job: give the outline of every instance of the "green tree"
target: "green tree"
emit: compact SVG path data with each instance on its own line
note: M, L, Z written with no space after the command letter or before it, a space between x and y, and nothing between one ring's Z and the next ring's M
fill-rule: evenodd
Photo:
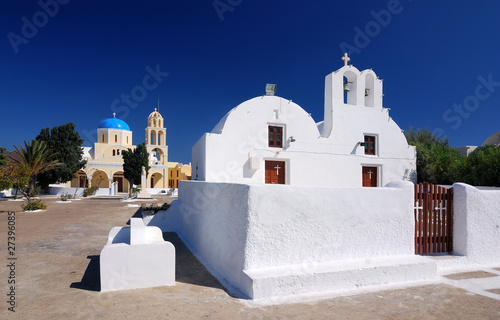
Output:
M6 164L7 163L6 154L5 156L4 152L6 149L2 147L0 147L0 166L2 166Z
M447 137L446 139L440 138L427 129L421 129L415 130L411 127L405 133L406 139L410 145L416 146L417 158L417 179L418 183L426 181L435 184L451 184L460 180L460 174L462 165L465 160L457 151L449 146Z
M32 140L29 142L24 141L24 147L20 146L20 149L14 146L16 152L19 156L21 160L19 160L12 158L13 161L20 164L25 164L30 174L30 179L27 192L29 196L28 199L32 196L36 186L37 176L42 173L55 167L61 165L58 161L54 159L55 153L49 150L47 143L43 141Z
M145 143L138 145L136 149L134 150L129 149L122 152L124 175L124 177L128 180L130 188L129 189L129 194L132 195L133 184L138 184L141 180L142 167L145 167L146 174L146 178L150 169L149 162L149 157ZM146 186L142 186L143 190Z
M12 187L12 185L8 180L4 179L2 179L2 171L1 171L0 172L0 191L8 189ZM7 160L5 155L4 152L6 149L2 147L0 147L0 170L7 164Z
M493 186L500 187L500 147L492 145L489 145L480 147L473 151L461 166L461 171L465 182L472 185L479 186Z
M8 164L0 167L0 184L9 184L9 187L13 187L15 190L15 198L17 198L18 190L28 199L28 203L31 199L31 195L28 193L28 189L31 178L31 174L29 168L23 163L19 163L11 162Z
M54 127L50 131L49 128L42 129L36 140L46 142L49 150L55 154L54 160L57 160L61 165L55 167L42 173L38 177L38 181L42 188L47 188L49 184L57 182L65 182L70 181L75 177L75 173L86 165L86 161L82 159L83 154L82 145L84 141L75 129L76 125L72 123L68 123L60 126Z

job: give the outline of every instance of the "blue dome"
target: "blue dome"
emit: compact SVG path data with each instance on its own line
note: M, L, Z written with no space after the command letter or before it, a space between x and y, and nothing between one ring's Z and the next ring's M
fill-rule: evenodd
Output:
M114 118L110 118L106 119L100 123L99 128L119 129L131 131L127 123L122 120L118 119L113 117Z

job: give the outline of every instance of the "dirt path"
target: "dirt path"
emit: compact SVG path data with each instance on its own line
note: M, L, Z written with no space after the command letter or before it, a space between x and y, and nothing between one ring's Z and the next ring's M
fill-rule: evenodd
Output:
M0 246L2 265L0 271L1 295L0 319L125 319L198 319L202 318L225 319L443 319L500 319L500 301L479 295L444 284L428 285L396 290L390 290L304 303L273 305L261 305L231 297L192 255L174 233L164 234L176 246L177 256L176 286L105 293L98 292L98 257L112 227L125 225L137 209L126 207L115 198L98 198L86 199L66 204L55 203L58 198L42 198L48 205L48 211L41 213L20 213L19 202L0 200ZM16 244L15 259L15 313L8 311L9 277L7 240L8 211L15 211ZM166 202L165 197L158 202Z

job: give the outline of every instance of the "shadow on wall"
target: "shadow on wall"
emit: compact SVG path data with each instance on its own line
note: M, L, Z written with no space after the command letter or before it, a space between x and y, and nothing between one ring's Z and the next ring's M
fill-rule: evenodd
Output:
M416 170L412 170L407 169L406 168L403 176L403 180L408 181L410 181L414 183L417 183L417 174Z
M214 278L185 245L175 232L164 232L163 235L164 240L173 244L176 249L176 268L175 266L176 274L176 282L180 282L190 284L214 288L224 290L229 295L235 297L225 289L215 277Z

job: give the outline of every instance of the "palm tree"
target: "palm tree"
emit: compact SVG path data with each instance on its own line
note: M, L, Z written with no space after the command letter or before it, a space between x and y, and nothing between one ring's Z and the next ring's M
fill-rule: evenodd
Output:
M24 141L24 147L20 146L20 149L14 146L16 154L18 155L20 159L12 158L15 162L26 165L30 173L30 180L27 194L31 196L35 188L37 175L60 165L60 163L56 160L52 160L55 155L48 147L47 143L44 141L32 140L29 142Z

